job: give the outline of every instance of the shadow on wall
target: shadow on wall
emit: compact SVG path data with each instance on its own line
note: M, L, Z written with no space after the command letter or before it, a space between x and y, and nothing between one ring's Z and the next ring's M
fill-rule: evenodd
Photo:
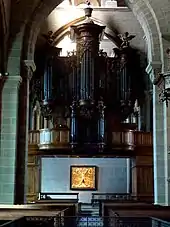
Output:
M122 158L123 159L105 158L107 159L101 158L46 158L42 158L41 186L41 192L55 192L69 193L73 192L74 193L79 192L79 202L91 203L91 195L93 192L100 193L127 193L127 160ZM70 165L94 165L98 167L97 191L75 191L70 190Z

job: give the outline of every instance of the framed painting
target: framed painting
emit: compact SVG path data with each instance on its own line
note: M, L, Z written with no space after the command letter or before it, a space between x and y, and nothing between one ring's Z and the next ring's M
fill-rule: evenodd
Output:
M70 169L70 189L73 190L97 190L97 167L95 166L71 166Z

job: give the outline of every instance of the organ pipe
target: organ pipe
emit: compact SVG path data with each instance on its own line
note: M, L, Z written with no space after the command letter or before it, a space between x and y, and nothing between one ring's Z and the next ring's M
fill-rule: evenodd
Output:
M52 77L53 73L52 66L52 58L50 57L51 58L47 58L45 66L44 79L44 103L48 103L50 99L51 100L52 98Z
M70 138L70 142L72 146L73 148L77 142L77 133L78 133L77 129L77 125L76 110L76 103L74 100L71 106L71 120L70 127L71 125Z

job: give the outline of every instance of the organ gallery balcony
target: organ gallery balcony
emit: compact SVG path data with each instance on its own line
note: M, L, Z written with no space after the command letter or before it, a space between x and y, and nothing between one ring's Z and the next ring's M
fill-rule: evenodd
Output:
M99 152L99 155L104 155L119 156L130 156L145 155L148 151L148 150L152 152L152 148L153 144L152 139L152 133L150 132L146 132L131 130L125 130L127 131L119 132L112 132L112 143L110 147L109 145L109 148L104 149L102 153ZM47 155L54 154L71 155L75 155L70 145L69 144L69 138L68 131L57 132L57 133L53 130L49 130L47 134L49 135L47 137L44 133L44 130L32 130L30 131L29 132L29 147L35 147L37 154L43 154ZM40 151L43 150L43 146L47 147L48 145L49 149L50 150L44 149L47 151ZM62 139L65 138L65 132L67 135L67 139Z

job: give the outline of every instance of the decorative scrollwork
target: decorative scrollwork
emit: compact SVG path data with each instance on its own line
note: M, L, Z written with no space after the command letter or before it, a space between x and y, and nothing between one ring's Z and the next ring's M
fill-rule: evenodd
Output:
M163 89L159 95L159 98L161 102L164 102L165 100L167 108L168 106L168 101L170 101L170 88L168 89Z
M48 103L46 104L41 104L41 112L43 117L47 119L51 119L52 117L51 113L52 115L52 105Z
M84 41L84 40L80 42L79 41L80 47L80 59L82 59L82 58L87 51L91 52L92 54L94 52L95 53L94 49L96 45L96 44L93 39L91 39Z
M99 51L98 55L102 57L106 57L105 58L107 57L107 53L102 50L104 49L99 50Z

